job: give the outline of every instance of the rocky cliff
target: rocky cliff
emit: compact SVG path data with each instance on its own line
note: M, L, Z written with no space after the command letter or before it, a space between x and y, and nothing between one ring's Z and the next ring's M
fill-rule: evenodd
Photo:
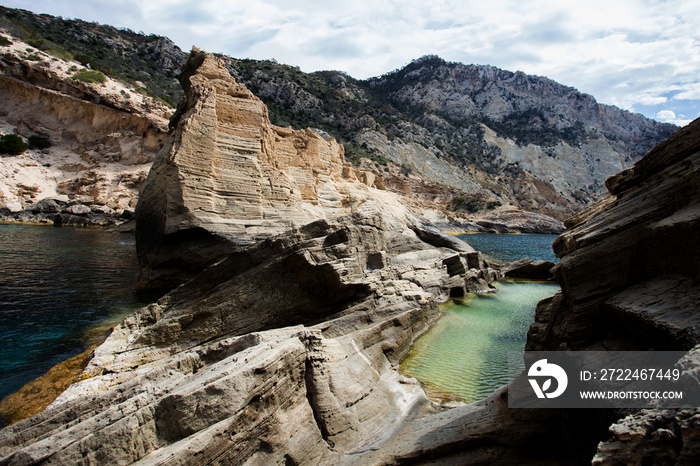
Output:
M143 281L155 284L178 283L192 276L234 249L319 219L328 219L373 209L383 212L388 223L392 247L415 240L416 235L406 229L407 224L420 225L420 219L408 209L409 200L383 190L385 184L370 172L357 169L345 162L342 145L313 131L278 127L270 123L265 104L244 86L233 79L220 60L204 52L193 50L181 76L186 95L170 123L173 131L166 145L158 155L141 192L136 217L138 251L143 270Z
M215 57L194 49L182 75L187 98L174 118L174 131L153 166L137 208L139 252L152 271L167 269L147 261L166 256L161 246L173 236L194 277L158 301L124 320L95 352L82 377L40 415L9 427L0 432L0 463L118 463L329 464L356 461L361 455L370 454L417 414L434 410L416 380L402 376L397 368L413 342L439 317L438 301L472 291L485 291L501 274L469 246L423 223L400 204L396 195L368 186L373 179L343 164L342 148L310 131L293 132L268 124L264 105L244 87L233 80ZM309 218L318 218L296 229L289 226ZM205 236L211 249L201 247ZM292 223L276 213L284 211Z
M475 251L418 218L391 193L364 184L372 179L335 164L343 160L334 143L311 132L285 131L268 123L262 103L228 75L213 56L194 50L182 76L188 99L178 110L172 135L153 167L137 210L151 232L140 240L140 253L150 270L187 281L155 303L126 318L96 350L82 377L42 413L0 431L0 464L102 464L106 462L157 464L365 464L430 463L457 464L588 463L594 456L597 463L664 461L686 463L697 459L698 410L647 410L622 418L605 433L613 412L508 409L506 387L477 403L447 409L428 402L417 381L401 376L397 366L412 344L439 315L438 301L484 289L501 274ZM700 124L698 120L649 153L631 169L608 180L611 196L569 221L570 229L554 245L562 260L554 270L563 292L541 303L526 343L530 349L691 349L697 342L698 225ZM257 217L261 204L263 213L282 209L302 223L307 209L322 218L290 229L276 218ZM324 186L345 201L314 204L300 188ZM696 351L689 352L685 369L691 378L697 369ZM231 164L240 164L241 182L216 184L235 173ZM283 182L285 198L270 195ZM263 174L279 182L258 184ZM178 256L194 265L189 269L176 261ZM176 243L185 253L175 256Z
M342 135L352 157L371 157L381 164L390 161L419 172L431 179L489 201L495 201L562 218L597 199L605 190L601 180L629 166L678 128L609 106L598 104L594 98L545 78L501 70L494 67L449 63L435 56L425 56L405 67L377 78L359 81L337 72L324 72L306 75L292 68L269 62L260 63L226 58L230 72L266 101L278 120L294 122L303 119L332 133Z
M696 120L653 149L631 168L607 179L610 195L566 222L569 229L554 242L554 250L561 259L553 271L562 289L557 295L540 303L528 336L527 350L680 350L689 351L680 366L697 384L698 352L700 341L700 245L698 231L700 224L700 120ZM630 414L611 426L606 441L599 444L594 464L693 464L699 459L700 408L677 410L655 408Z
M617 340L639 349L689 349L700 341L696 311L698 304L697 278L700 264L698 227L700 220L700 187L698 175L700 154L700 121L696 120L651 151L630 169L606 180L610 195L566 222L568 229L553 243L554 250L561 259L554 271L563 291L549 302L541 305L529 338L530 348L575 349L614 345Z
M73 201L116 210L133 209L140 189L154 157L167 138L167 123L170 112L166 106L139 94L129 87L103 76L103 84L79 80L81 70L86 71L78 62L59 59L18 40L2 34L9 44L0 47L0 97L3 103L0 113L0 127L3 133L16 133L25 138L38 137L45 141L45 147L32 148L20 155L4 155L0 160L0 170L4 176L0 184L0 203L14 211L31 210L34 203L45 198L55 198L64 202Z

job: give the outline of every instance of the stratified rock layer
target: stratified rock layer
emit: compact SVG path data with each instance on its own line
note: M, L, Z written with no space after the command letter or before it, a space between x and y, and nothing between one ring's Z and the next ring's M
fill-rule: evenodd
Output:
M0 435L0 464L31 464L46 461L61 464L129 463L139 461L150 464L266 463L328 464L352 461L353 456L373 451L399 428L403 421L430 406L417 381L400 376L397 366L412 344L439 316L437 301L457 287L474 289L498 277L477 253L429 246L401 254L387 255L387 231L381 215L355 215L332 222L322 220L235 252L155 303L126 318L94 353L81 381L70 387L42 414L4 429Z
M51 146L43 149L33 148L20 155L0 157L0 207L8 207L9 213L29 208L35 202L47 198L58 198L117 209L134 208L139 190L145 179L154 157L167 139L168 108L152 99L135 93L123 84L107 78L103 84L83 82L72 77L81 64L59 60L12 37L12 44L0 47L0 132L18 134L26 138L40 136ZM27 50L31 50L40 61L27 59Z
M606 182L610 195L567 222L568 230L555 241L554 248L561 260L553 270L562 288L560 293L540 303L528 336L527 350L571 350L600 349L623 350L690 350L680 364L684 376L694 385L698 384L700 331L700 171L700 120L696 120L656 147L630 169L612 177ZM608 439L600 443L593 464L696 464L700 457L700 408L677 410L656 407L628 415L610 426ZM583 427L592 428L591 424L579 422Z
M145 281L180 281L219 259L233 247L247 244L321 218L332 218L349 213L369 195L361 192L353 194L362 185L351 166L345 166L342 147L332 139L326 140L313 131L277 127L270 124L265 104L232 78L221 62L211 55L194 49L180 77L186 96L170 123L174 131L166 146L157 157L141 194L137 215L137 242ZM359 177L367 186L374 186L374 181L369 173ZM189 249L183 250L182 243L187 243Z
M641 349L689 349L700 342L700 319L697 281L700 261L700 159L700 120L696 120L655 148L632 168L608 179L606 183L611 194L580 214L567 221L568 230L554 242L554 250L561 260L553 271L562 287L562 293L539 309L529 336L529 348L574 349L623 339Z
M412 344L439 316L437 301L484 289L501 274L468 246L421 222L390 194L361 184L372 180L338 164L332 143L307 132L289 132L269 126L261 103L226 75L213 57L194 50L182 76L188 99L172 122L177 126L151 173L140 206L140 253L151 279L189 280L158 301L125 319L95 352L80 381L69 388L45 412L0 431L0 464L214 464L384 464L434 462L445 464L501 464L587 462L593 457L600 430L610 424L611 412L508 409L506 387L479 403L447 409L429 403L418 383L399 374L398 365ZM610 197L568 222L570 229L554 244L561 261L553 270L563 292L541 303L526 343L530 349L689 349L698 342L697 313L700 125L697 121L654 150L628 172L609 180ZM698 458L697 410L651 410L620 421L610 429L611 439L599 446L595 462L691 462ZM684 377L697 377L696 349L685 356ZM295 162L280 156L292 147L298 150ZM316 221L288 230L288 226L311 217Z

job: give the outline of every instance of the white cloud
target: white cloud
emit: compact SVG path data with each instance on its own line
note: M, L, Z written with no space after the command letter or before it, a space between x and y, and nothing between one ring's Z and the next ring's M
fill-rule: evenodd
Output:
M663 121L671 121L676 119L676 113L670 110L662 110L662 111L657 112L656 117Z
M694 82L683 86L681 91L673 96L673 100L700 100L700 82Z
M671 110L663 110L658 112L655 116L656 119L662 122L675 124L679 126L684 126L691 122L692 120L684 118L683 114L677 116L675 112Z
M652 117L662 110L697 114L700 105L687 106L700 99L700 1L678 0L671 5L663 0L590 0L586 2L562 2L558 0L435 0L428 2L413 0L357 0L353 2L329 0L322 3L310 0L218 0L206 2L174 0L129 1L128 7L105 0L35 1L28 8L26 0L0 0L2 4L42 12L97 21L168 36L186 51L193 46L242 58L275 58L280 62L300 66L302 70L339 69L357 78L376 76L398 68L425 54L436 54L448 60L466 63L489 64L505 69L546 76L595 96L598 101L633 110L637 109Z

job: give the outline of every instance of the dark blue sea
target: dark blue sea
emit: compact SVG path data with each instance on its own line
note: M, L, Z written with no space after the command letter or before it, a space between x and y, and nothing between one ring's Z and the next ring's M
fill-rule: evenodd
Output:
M494 259L504 262L509 262L528 257L532 259L550 261L555 263L559 260L554 254L552 248L552 244L557 235L543 234L496 234L481 233L477 234L469 234L459 235L458 237L470 244L473 248Z
M56 228L52 226L0 225L0 400L26 383L43 374L54 365L85 350L88 346L101 340L107 331L124 317L156 297L136 295L135 286L138 276L134 236L96 229Z

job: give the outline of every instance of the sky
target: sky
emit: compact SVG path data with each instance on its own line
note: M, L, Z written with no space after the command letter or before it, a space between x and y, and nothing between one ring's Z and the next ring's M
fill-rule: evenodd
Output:
M301 71L341 70L358 79L378 76L402 67L423 55L435 54L449 61L495 66L502 69L547 77L594 96L598 102L617 106L661 121L683 125L700 116L700 0L438 0L423 1L405 0L230 0L200 1L180 0L71 0L67 1L31 0L0 0L0 5L70 18L77 18L170 37L182 50L189 51L192 46L238 58L275 59L279 62L300 67Z

